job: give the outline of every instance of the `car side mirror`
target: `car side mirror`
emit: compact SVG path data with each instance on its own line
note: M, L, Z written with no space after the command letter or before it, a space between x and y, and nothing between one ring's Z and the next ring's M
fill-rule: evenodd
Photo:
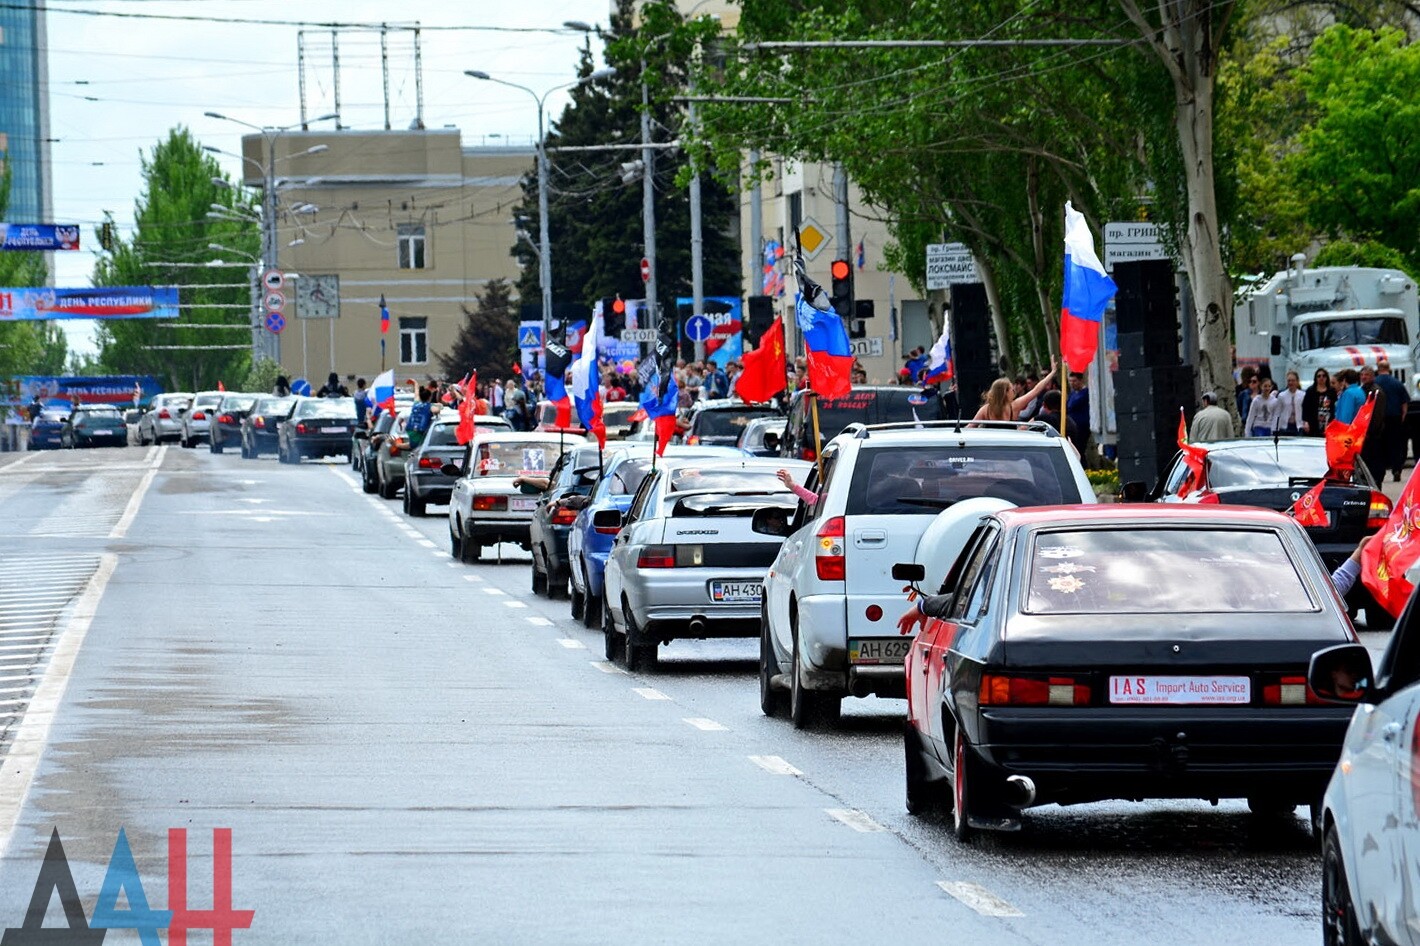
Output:
M1130 481L1122 485L1120 493L1121 501L1127 503L1143 503L1148 501L1148 489L1145 483L1141 481Z
M891 573L894 580L912 583L917 583L925 580L925 567L917 563L897 563L893 565Z
M440 471L443 475L453 478L461 478L464 474L463 468L459 465L452 463L446 463L441 466Z
M620 529L623 524L623 514L618 509L606 509L595 512L592 518L593 529L602 530Z
M1271 337L1270 352L1273 357L1282 355L1282 340L1280 335L1272 335Z
M787 510L779 507L767 507L758 509L753 513L751 525L753 533L778 537L786 537L791 534L792 530Z
M1373 670L1369 653L1365 646L1358 644L1344 644L1322 650L1312 654L1306 683L1317 697L1328 702L1350 704L1370 702L1374 687Z

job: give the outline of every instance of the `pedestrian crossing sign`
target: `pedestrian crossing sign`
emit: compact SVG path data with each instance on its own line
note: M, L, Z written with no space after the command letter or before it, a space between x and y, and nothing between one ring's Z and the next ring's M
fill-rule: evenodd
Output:
M524 350L538 350L543 347L541 326L524 324L519 331L519 349Z

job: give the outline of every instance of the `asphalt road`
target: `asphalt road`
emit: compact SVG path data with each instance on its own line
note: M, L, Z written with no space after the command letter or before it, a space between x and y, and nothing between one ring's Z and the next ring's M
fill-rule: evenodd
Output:
M566 602L532 597L527 555L507 546L503 564L461 565L450 558L442 506L418 521L360 490L349 469L331 462L292 467L176 448L0 455L0 692L0 781L0 927L21 925L52 830L59 830L85 909L91 914L120 828L124 828L151 905L168 905L167 829L188 828L190 904L211 904L213 828L232 828L232 906L256 912L234 943L494 942L947 941L980 944L1318 942L1320 863L1304 821L1260 823L1239 803L1100 804L1032 811L1022 833L957 844L944 825L902 811L901 701L850 701L837 731L803 734L758 712L753 641L671 644L652 673L629 675L601 661L601 638L570 619ZM138 942L135 933L111 931L109 942ZM57 898L48 922L63 925Z

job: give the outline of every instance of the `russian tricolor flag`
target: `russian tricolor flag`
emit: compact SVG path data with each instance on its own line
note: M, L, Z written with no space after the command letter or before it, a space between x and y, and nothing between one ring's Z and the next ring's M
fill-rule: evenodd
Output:
M949 334L949 325L945 325L940 337L928 353L927 371L922 384L933 384L950 380L953 376L952 353Z
M795 305L796 320L805 344L808 373L808 387L821 397L831 398L845 396L851 391L852 348L844 323L834 310L823 311L810 304L801 292L796 294ZM820 289L817 298L826 298Z
M1068 200L1066 206L1064 280L1061 332L1061 352L1071 371L1084 373L1097 351L1100 325L1104 311L1117 290L1115 283L1107 274L1096 253L1093 237L1083 214L1074 210Z
M373 401L376 406L386 411L393 411L395 406L395 386L394 371L390 369L382 373L375 378L373 384Z
M582 340L582 354L573 364L571 370L572 383L570 392L583 427L595 435L600 447L605 447L605 427L602 417L602 403L599 390L600 380L597 353L603 333L603 316L598 310L594 315Z
M381 334L388 333L390 326L390 314L383 293L380 298L380 316L381 320L380 327Z

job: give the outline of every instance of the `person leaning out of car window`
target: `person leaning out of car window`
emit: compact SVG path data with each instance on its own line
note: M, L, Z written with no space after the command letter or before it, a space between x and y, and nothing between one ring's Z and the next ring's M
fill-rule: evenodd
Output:
M418 391L418 401L411 407L406 421L405 428L411 447L417 447L422 443L432 421L431 393L427 387L420 387Z

